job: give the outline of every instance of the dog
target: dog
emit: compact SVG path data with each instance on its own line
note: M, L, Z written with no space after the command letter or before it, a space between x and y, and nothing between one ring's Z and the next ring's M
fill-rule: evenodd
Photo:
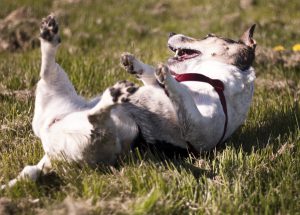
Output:
M160 149L167 151L172 151L173 147L191 152L209 151L225 141L245 120L250 106L253 94L255 74L252 64L254 60L256 43L253 37L255 24L242 34L241 38L237 41L210 34L202 39L196 39L180 34L170 33L168 41L168 47L175 55L168 60L167 64L161 64L156 68L140 61L128 53L124 53L121 58L121 63L128 73L135 75L144 85L140 86L126 81L119 81L113 86L105 90L102 95L88 101L77 94L67 75L54 59L60 43L59 26L53 14L43 19L40 27L41 61L40 79L37 85L34 115L32 124L35 135L41 139L45 154L37 165L26 166L17 177L1 187L12 186L18 181L24 178L35 180L43 173L47 173L51 168L51 159L64 159L80 163L84 162L93 167L99 164L114 164L120 156L127 153L142 142L148 146L156 145Z

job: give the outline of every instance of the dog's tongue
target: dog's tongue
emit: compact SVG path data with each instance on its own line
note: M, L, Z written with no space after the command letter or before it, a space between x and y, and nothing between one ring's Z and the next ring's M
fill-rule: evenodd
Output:
M192 58L198 55L199 54L196 53L192 54L185 54L179 57L185 60L186 59Z
M174 57L175 58L180 61L181 61L195 57L200 54L197 53L189 50L185 50L177 49Z
M192 54L184 54L180 56L176 56L175 54L175 58L180 61L182 61L192 58L196 57L198 54L196 53Z

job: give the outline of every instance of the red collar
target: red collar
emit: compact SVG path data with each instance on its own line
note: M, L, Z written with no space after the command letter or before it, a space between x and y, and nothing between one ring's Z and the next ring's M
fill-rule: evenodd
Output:
M224 86L223 82L217 79L212 79L204 75L196 73L193 73L177 74L173 72L172 71L172 75L174 75L176 80L179 82L189 81L193 81L204 82L210 84L215 90L218 94L225 116L225 121L224 126L223 133L217 145L221 144L224 140L225 135L226 133L228 121L228 117L226 101L224 94ZM199 150L195 150L193 146L189 143L188 144L189 148L193 151L197 151Z

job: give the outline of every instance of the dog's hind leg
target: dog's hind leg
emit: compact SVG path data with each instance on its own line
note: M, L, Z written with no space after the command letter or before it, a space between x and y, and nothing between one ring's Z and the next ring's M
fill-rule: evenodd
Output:
M25 179L29 179L33 181L35 181L40 177L42 173L44 174L48 173L51 169L51 163L49 157L46 155L44 155L44 156L39 162L37 165L29 165L25 167L15 179L9 181L7 185L3 185L2 184L1 189L5 189L7 187L13 187L17 182L22 180Z
M138 86L131 82L127 81L123 80L125 81L120 81L118 82L113 86L105 90L100 101L98 102L96 106L89 111L89 115L96 115L101 112L106 112L110 109L117 104L119 104L126 103L130 101L130 97L140 88Z
M123 53L121 57L121 63L124 67L128 73L136 75L136 77L142 81L144 85L150 85L159 86L157 82L154 73L155 75L155 71L154 67L151 66L143 63L137 59L136 60L135 56L129 53Z
M102 149L93 151L99 151L97 160L101 160L101 162L112 163L116 160L116 156L127 152L130 150L131 146L138 134L138 128L135 122L130 114L126 110L123 105L130 105L129 100L130 102L131 97L139 88L135 85L127 81L121 81L116 83L113 87L108 88L103 94L101 99L96 106L89 111L88 118L89 122L93 125L93 133L91 142L93 143L97 142L97 148ZM104 144L103 141L104 140L109 143ZM106 135L109 133L111 135Z
M58 24L53 15L50 15L43 19L41 24L40 31L41 53L42 54L41 61L40 80L37 85L36 93L34 117L33 120L33 128L36 135L40 138L40 130L47 120L53 121L59 115L63 115L69 112L78 110L87 104L82 98L78 96L66 73L64 71L55 61L55 56L60 43L60 38L58 30Z
M52 14L47 17L43 19L40 28L40 34L42 61L40 75L41 79L42 79L48 82L57 80L57 73L58 73L60 69L58 65L56 64L55 59L56 52L59 45L61 41L58 31L59 30L58 25L53 15Z
M47 17L43 19L40 28L41 53L42 55L41 64L40 77L42 81L38 83L38 89L41 84L43 88L46 85L51 88L52 93L63 95L68 99L68 95L77 95L73 86L69 80L68 76L60 66L56 63L55 58L57 50L61 41L58 29L59 29L58 24L53 15L52 14Z

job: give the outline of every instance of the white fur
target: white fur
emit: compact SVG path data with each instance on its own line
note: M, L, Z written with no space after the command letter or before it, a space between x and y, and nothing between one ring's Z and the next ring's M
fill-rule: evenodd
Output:
M224 93L226 100L229 120L226 132L225 139L231 135L245 120L251 102L254 89L254 83L255 75L254 70L252 67L245 71L240 71L237 67L223 63L209 60L199 63L195 65L191 64L190 67L186 68L189 73L197 73L202 74L212 79L217 79L222 81L225 87ZM199 112L200 112L204 119L206 118L210 121L211 118L218 113L222 119L215 119L214 121L218 123L220 128L218 133L220 134L223 128L225 118L222 106L218 95L214 89L210 84L196 81L187 81L181 83L186 86L192 93L193 98ZM202 126L208 128L207 134L212 134L208 139L212 139L216 136L215 132L211 131L212 126L210 126L210 122L203 122Z

